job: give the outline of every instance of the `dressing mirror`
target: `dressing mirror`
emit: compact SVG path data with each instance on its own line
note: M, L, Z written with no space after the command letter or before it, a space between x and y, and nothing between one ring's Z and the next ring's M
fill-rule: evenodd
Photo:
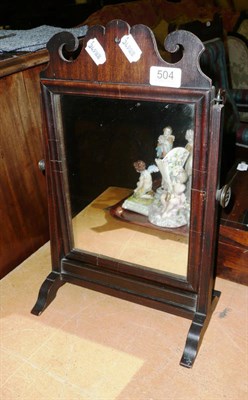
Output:
M114 20L105 27L93 26L80 43L72 34L64 32L54 36L48 44L50 63L41 76L44 116L45 159L48 194L51 238L52 271L42 285L32 313L40 315L55 297L60 286L67 282L83 286L191 319L192 323L180 364L187 367L192 366L211 313L219 295L214 289L215 243L218 206L217 202L222 105L215 98L215 91L209 78L201 72L198 60L205 47L191 32L177 31L172 33L165 39L165 48L169 56L181 50L181 58L174 63L163 60L159 55L154 37L150 29L143 25L130 26L123 21Z

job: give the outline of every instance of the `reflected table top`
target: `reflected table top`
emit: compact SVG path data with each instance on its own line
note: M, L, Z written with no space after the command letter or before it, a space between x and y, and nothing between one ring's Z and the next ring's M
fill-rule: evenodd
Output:
M187 271L188 244L186 237L179 235L133 224L115 218L109 213L109 208L128 196L132 193L132 190L118 187L109 187L89 205L73 218L73 226L74 242L75 248L102 255L162 272L175 274L186 277Z

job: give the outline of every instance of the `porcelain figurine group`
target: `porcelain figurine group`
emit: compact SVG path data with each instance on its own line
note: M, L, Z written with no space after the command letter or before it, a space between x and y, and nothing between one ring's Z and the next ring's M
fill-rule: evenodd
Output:
M122 207L127 209L147 216L149 221L153 224L161 227L176 228L189 224L191 184L192 178L192 165L194 132L191 128L186 131L185 138L187 143L185 147L173 147L175 139L171 127L168 126L163 129L163 134L158 137L156 152L155 164L147 167L144 161L139 160L134 163L134 168L140 175L137 185L131 197L124 201ZM152 173L160 171L161 177L161 183L158 189L153 192L153 186Z

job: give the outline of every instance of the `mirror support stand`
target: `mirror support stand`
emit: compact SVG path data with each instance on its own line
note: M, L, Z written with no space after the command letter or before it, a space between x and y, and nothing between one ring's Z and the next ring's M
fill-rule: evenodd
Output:
M179 49L183 49L181 57L175 64L165 60L160 56L152 30L143 25L129 26L125 21L113 20L105 28L99 25L90 28L85 37L80 41L69 32L62 32L51 38L47 45L51 60L41 75L42 98L44 109L44 122L43 127L50 224L52 270L41 286L36 303L30 313L39 316L55 298L59 288L67 282L78 285L192 320L180 364L188 368L192 368L208 324L220 296L219 292L214 290L214 272L215 268L219 189L222 107L218 96L214 105L215 90L211 81L200 69L199 60L204 48L203 44L193 33L178 30L169 34L164 43L165 51L172 54ZM128 166L133 163L146 185L145 199L150 198L154 188L157 195L152 212L148 201L149 214L134 220L124 219L124 210L121 206L132 188L132 174L126 174L126 161ZM174 128L175 120L182 121L182 126L175 126L175 134L161 138L161 128ZM154 145L162 160L151 165L152 171L148 169L143 159L154 160ZM160 171L161 175L159 185L153 188L151 174ZM131 235L125 235L120 227L128 222L131 228L136 224ZM146 221L155 215L156 234ZM168 148L161 153L158 143L166 143ZM127 236L130 253L125 252ZM187 112L177 112L183 104ZM148 205L143 199L138 205ZM115 199L121 189L121 198ZM116 204L115 214L110 212ZM136 250L140 242L142 251ZM147 246L147 257L143 254ZM154 169L158 163L161 168Z
M38 316L42 314L42 313L49 305L55 298L58 290L61 286L65 284L65 281L63 281L60 273L52 272L51 272L41 286L38 296L37 302L31 311L31 313Z
M181 365L188 368L192 368L202 341L204 335L210 321L212 315L217 305L221 292L217 291L214 291L213 299L210 310L207 315L203 315L199 313L196 313L191 324L187 337L185 346L183 354L181 359L180 364Z

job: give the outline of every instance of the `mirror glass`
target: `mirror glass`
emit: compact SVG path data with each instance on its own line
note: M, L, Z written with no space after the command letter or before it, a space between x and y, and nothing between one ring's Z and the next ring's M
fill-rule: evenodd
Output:
M120 260L164 273L174 274L187 277L190 206L194 129L194 105L190 103L170 103L151 101L140 101L89 96L68 95L61 95L61 110L63 121L64 146L69 192L74 248Z

